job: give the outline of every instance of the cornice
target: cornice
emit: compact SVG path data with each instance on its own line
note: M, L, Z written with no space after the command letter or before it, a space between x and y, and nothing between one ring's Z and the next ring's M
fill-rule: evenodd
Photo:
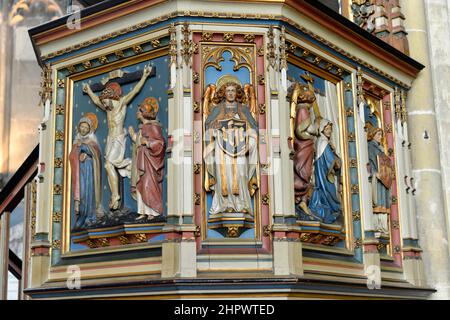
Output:
M301 27L301 31L311 33L311 32L286 16L254 14L255 15L218 12L190 11L176 11L164 14L157 18L113 32L59 51L45 57L40 56L39 47L44 44L87 30L103 23L115 20L121 17L168 1L169 0L133 0L129 1L119 0L108 0L81 11L81 29L70 29L66 27L68 16L28 30L40 62L49 56L56 56L70 52L74 48L80 49L116 36L128 33L171 18L183 16L208 17L230 19L264 19L285 21L297 28ZM362 49L384 62L398 69L412 77L416 77L424 66L358 26L344 17L315 0L254 0L246 2L279 4L283 6L287 6L315 21L330 31L346 40L358 45ZM214 0L212 2L240 2L235 0L224 1ZM331 45L326 39L322 39L324 44Z

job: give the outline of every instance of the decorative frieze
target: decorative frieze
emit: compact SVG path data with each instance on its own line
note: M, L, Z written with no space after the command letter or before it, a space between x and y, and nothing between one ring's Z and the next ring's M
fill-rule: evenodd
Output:
M354 249L358 249L361 248L362 244L362 240L360 238L356 238L358 239L355 239L354 244Z
M223 40L226 42L233 42L234 38L234 34L232 33L224 33L223 36Z
M272 226L270 225L264 225L263 228L263 234L266 238L267 237L271 236L272 232Z
M115 55L117 59L123 59L125 56L124 52L122 50L118 50L114 52Z
M59 130L58 129L55 133L55 140L58 141L63 141L64 139L64 132Z
M280 70L285 69L287 70L287 58L288 58L286 40L285 28L284 25L281 29L280 38L280 43L279 47L280 55Z
M274 26L270 25L269 28L267 35L268 39L267 48L267 56L268 62L270 67L275 68L277 56L275 49L276 49L275 43L274 38L275 40L274 30Z
M62 104L58 104L55 109L56 115L64 115L65 109L63 105Z
M196 85L197 84L200 82L200 76L198 72L194 72L193 75L193 81Z
M63 162L62 158L55 158L54 161L55 168L61 168L63 166Z
M253 34L245 34L244 36L244 40L248 43L253 43L255 40L255 35Z
M53 222L57 222L57 223L61 222L61 218L62 216L61 212L54 212L52 216L52 220Z
M132 47L134 53L137 54L139 54L143 52L143 50L141 46L139 45L135 45L134 47L133 45L133 49Z
M41 85L39 94L40 98L40 106L44 106L47 100L51 101L52 97L52 78L51 76L52 72L50 66L48 64L43 67L43 69L41 73Z
M199 193L194 193L194 204L196 205L200 205L201 203L201 197Z
M51 244L52 249L55 249L60 250L61 248L61 240L55 239L57 240L53 240L52 242L52 246Z
M160 47L161 42L160 41L159 39L156 39L151 41L151 46L156 49L156 48Z
M169 30L169 36L170 40L169 41L169 48L170 64L177 64L177 48L176 31L175 24L173 23L171 23L168 32Z
M147 242L147 235L144 233L137 233L139 234L135 234L135 238L138 243L142 243Z
M194 46L194 44L191 38L192 33L187 22L185 22L182 27L181 31L183 36L181 43L181 54L184 62L186 66L191 66L191 59L194 52L193 44Z
M196 113L200 112L200 103L195 101L193 103L193 111Z
M261 115L265 114L266 112L266 105L264 104L259 104L258 106L259 112Z
M90 69L92 66L92 64L90 60L86 60L88 61L84 61L82 64L82 65L84 68L85 69Z
M201 170L201 165L199 163L195 163L193 167L193 170L194 174L199 174Z
M63 188L62 185L58 184L55 184L53 187L53 193L56 195L61 195L62 193Z
M213 34L214 33L208 32L203 32L201 36L201 41L206 41L204 42L210 41L212 40Z
M58 88L64 88L65 86L65 79L58 79L57 84Z

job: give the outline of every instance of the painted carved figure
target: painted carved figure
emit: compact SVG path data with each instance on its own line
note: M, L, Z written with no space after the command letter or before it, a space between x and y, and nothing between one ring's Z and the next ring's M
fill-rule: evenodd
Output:
M162 183L164 178L164 160L166 149L166 144L163 136L161 123L156 118L159 109L158 102L154 97L148 97L139 106L137 117L142 123L139 127L139 131L135 132L131 126L127 129L133 142L133 163L131 173L131 191L133 196L137 202L137 210L139 214L138 220L147 218L149 221L159 216L163 213Z
M96 222L97 217L101 217L104 214L101 202L102 195L101 184L101 151L95 133L98 125L98 121L96 115L92 113L86 113L79 121L77 128L77 132L72 149L69 155L69 159L71 167L72 183L72 188L76 219L74 229L79 229L88 227Z
M320 134L316 141L316 148L314 166L314 190L309 204L309 208L323 223L332 224L340 217L342 211L340 198L341 184L341 161L331 140L332 135L333 125L330 121L321 118L319 130Z
M256 120L256 99L254 88L247 83L243 89L236 78L230 77L218 82L218 89L216 93L216 86L211 84L207 88L204 99L204 118L206 147L204 157L206 166L205 183L206 192L213 191L214 193L209 214L230 213L244 213L253 214L251 199L257 188L256 172L258 157L257 147L258 125Z
M310 111L316 99L314 92L309 87L296 82L292 87L291 104L291 117L294 140L294 185L296 202L299 208L297 208L302 219L311 220L318 220L317 216L309 210L308 205L312 190L311 178L313 173L314 147L314 143L317 132L317 124L312 118Z
M137 220L146 219L151 220L163 214L163 200L162 195L163 189L162 184L164 176L164 162L166 146L164 141L161 123L156 118L159 109L158 102L155 98L149 97L140 105L136 116L141 123L138 133L130 126L128 131L133 142L133 152L132 179L131 185L133 197L137 200L137 210L140 215Z
M124 95L120 85L116 82L108 82L105 87L100 96L95 95L88 84L83 84L83 91L87 93L95 105L107 113L108 129L108 133L105 154L105 168L107 173L109 186L111 191L111 200L108 206L114 210L119 209L121 197L119 193L119 174L123 177L130 177L131 167L131 159L125 157L126 137L127 133L124 127L124 122L126 114L126 108L140 91L149 75L151 70L149 66L145 66L142 76L139 82L128 94Z
M374 220L375 229L383 235L388 235L389 231L388 226L388 215L390 214L391 198L392 174L393 170L392 163L388 156L386 155L382 144L383 134L382 128L370 127L368 134L368 145L369 163L368 167L369 173L369 182L371 183Z

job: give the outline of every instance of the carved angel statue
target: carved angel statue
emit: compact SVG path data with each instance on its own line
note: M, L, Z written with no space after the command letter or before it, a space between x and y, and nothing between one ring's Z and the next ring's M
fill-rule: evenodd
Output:
M238 79L230 76L225 76L218 80L217 85L211 84L206 88L203 103L203 111L205 130L205 152L204 157L206 166L205 183L205 191L214 193L212 204L209 213L212 215L222 213L244 213L253 214L251 199L258 187L256 171L258 156L257 148L258 126L256 118L256 97L254 88L249 83L242 87Z

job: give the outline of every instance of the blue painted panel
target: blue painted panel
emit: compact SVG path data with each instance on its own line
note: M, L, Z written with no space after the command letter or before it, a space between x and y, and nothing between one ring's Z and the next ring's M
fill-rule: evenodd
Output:
M167 91L169 86L168 57L165 56L125 67L121 70L128 72L133 72L142 70L148 63L156 68L156 76L147 79L143 88L128 107L124 125L127 130L130 125L137 131L140 123L136 118L136 114L138 106L146 98L152 96L158 99L159 103L159 110L157 118L161 123L163 128L163 134L167 145L168 125L168 100ZM107 212L109 207L110 191L104 166L104 159L107 135L108 129L107 124L106 113L95 106L88 96L82 93L82 84L86 82L91 84L98 83L108 74L104 73L85 80L76 81L74 85L73 108L73 119L72 126L74 130L72 133L72 139L76 136L75 130L79 120L86 112L92 112L96 114L99 124L97 131L95 133L100 145L102 154L102 201L103 207ZM124 177L123 182L125 207L130 208L134 213L137 209L137 205L135 200L131 196L130 187L130 180ZM167 200L167 158L165 164L163 187L163 203L166 204ZM131 150L132 145L130 137L127 134L125 157L132 157ZM126 94L132 90L138 81L136 81L122 86L123 93ZM86 247L75 244L71 242L71 250L87 249ZM74 222L73 200L71 200L71 221ZM168 207L164 204L164 216ZM71 151L73 139L69 142Z
M303 69L293 64L289 64L288 66L287 75L288 80L292 82L296 81L301 83L305 85L307 84L301 76L305 74L306 70ZM313 84L315 89L318 90L323 96L325 93L325 80L322 78L310 72L311 75L314 80Z
M234 71L235 62L231 61L232 56L230 51L225 51L222 56L225 60L219 63L223 70L218 70L214 67L210 67L206 68L204 76L205 81L204 81L206 85L211 84L216 84L217 80L223 76L228 75L236 77L241 83L243 85L247 83L252 83L252 76L250 70L247 68L242 67L238 70ZM207 220L209 217L209 211L211 207L213 198L212 193L206 193L206 210ZM254 228L247 230L240 235L239 239L253 239L255 236ZM219 238L221 239L225 237L218 232L214 230L208 228L207 238ZM255 208L254 197L252 199L252 204L253 212L255 212Z

